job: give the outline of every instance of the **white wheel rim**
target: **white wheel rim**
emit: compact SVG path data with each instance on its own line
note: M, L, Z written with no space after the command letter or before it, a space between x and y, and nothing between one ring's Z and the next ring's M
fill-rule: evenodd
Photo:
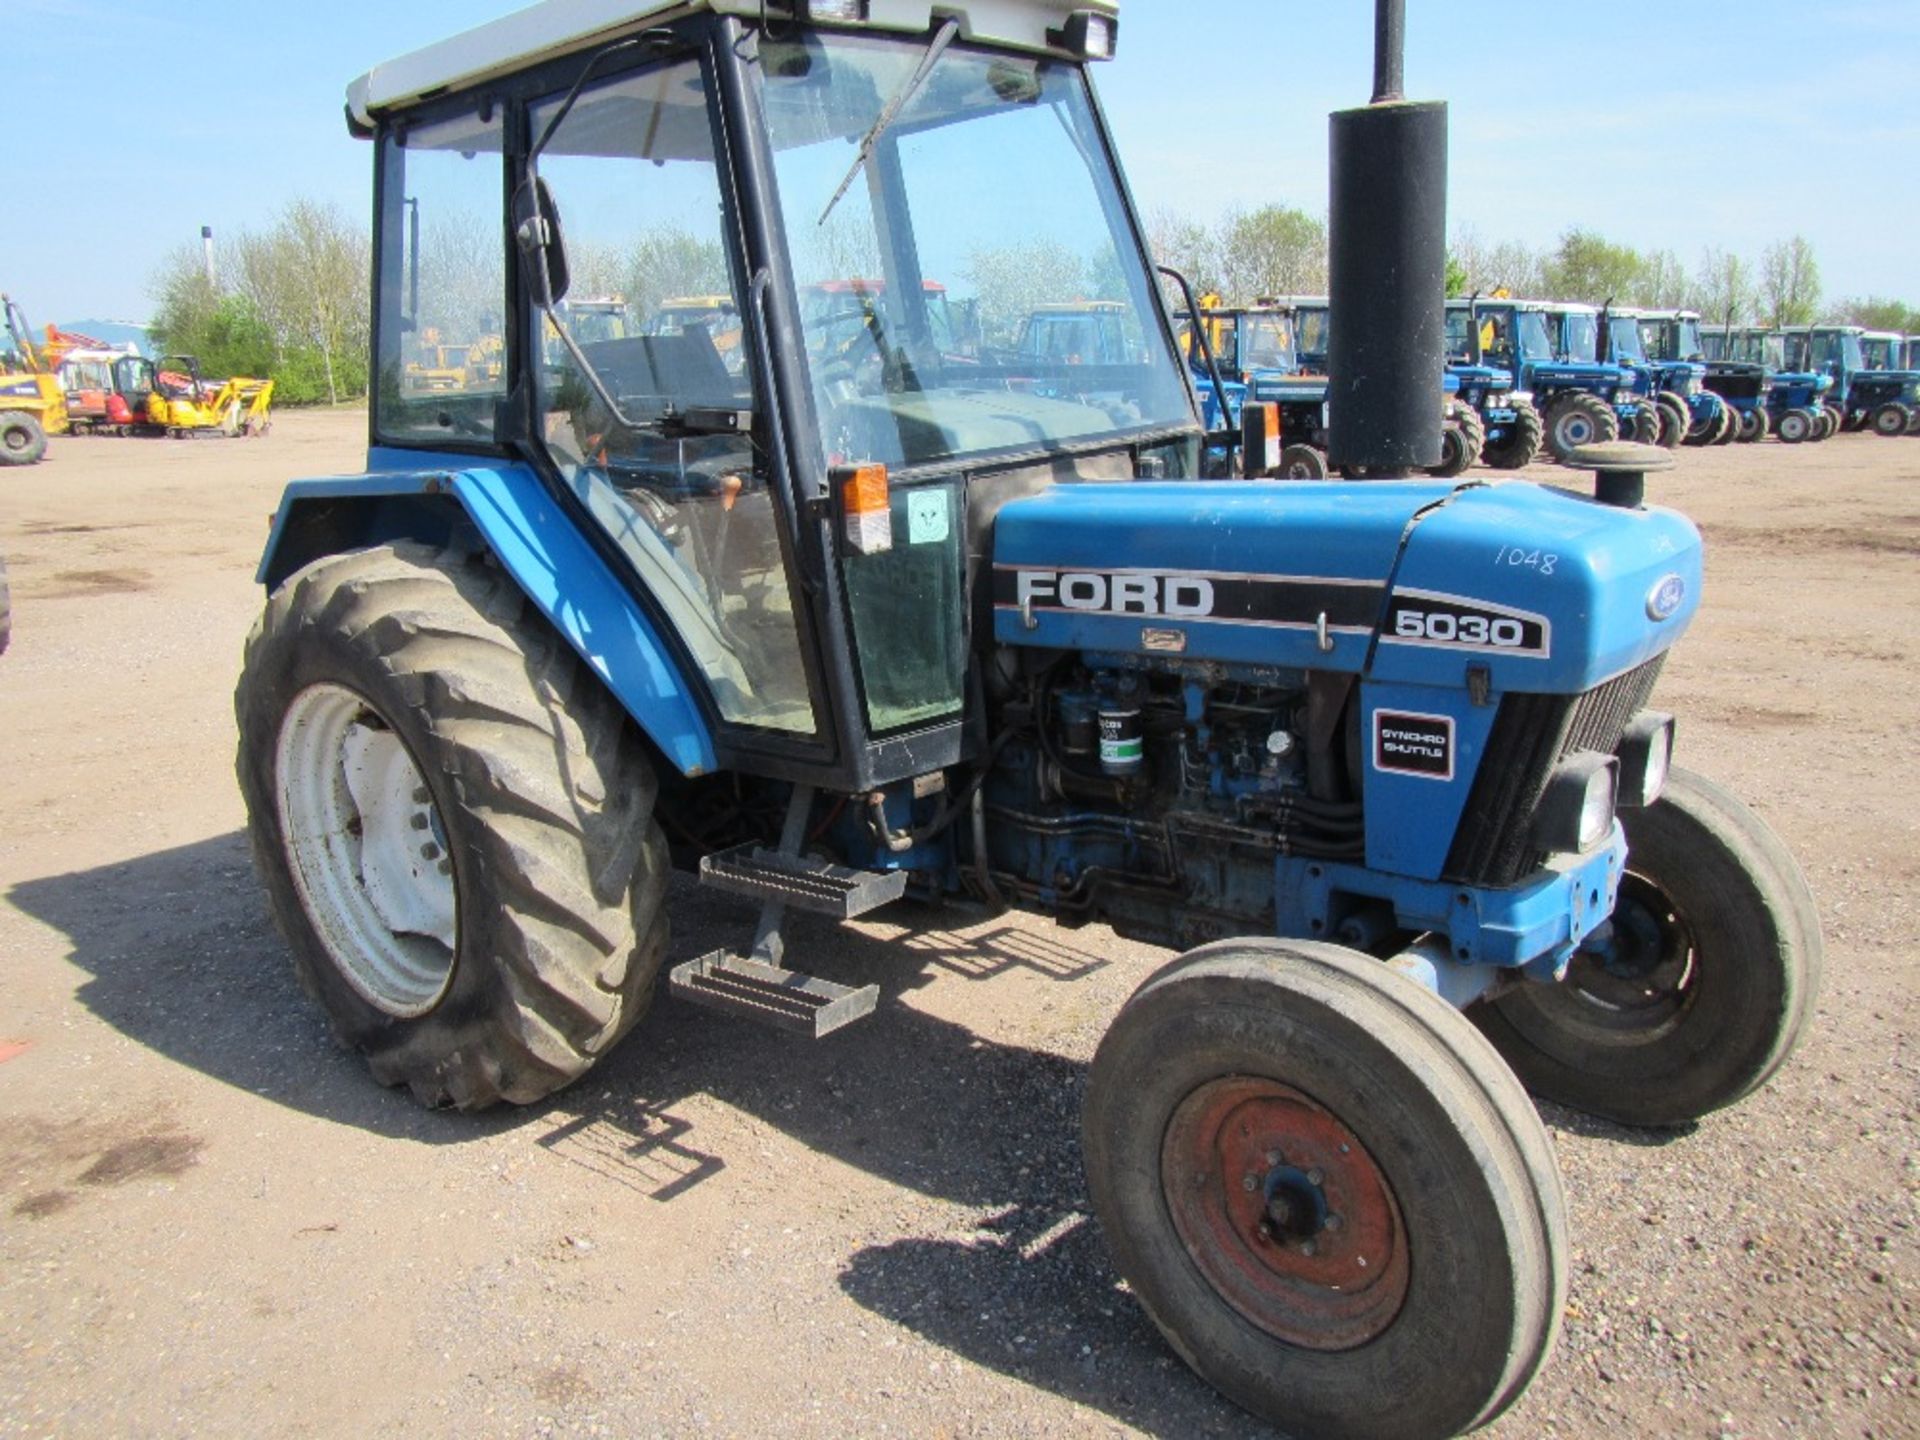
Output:
M285 855L307 916L343 978L370 1004L400 1019L424 1014L440 1001L452 979L457 932L456 890L445 834L421 772L399 737L363 698L343 686L323 682L300 692L282 718L276 751L276 790Z

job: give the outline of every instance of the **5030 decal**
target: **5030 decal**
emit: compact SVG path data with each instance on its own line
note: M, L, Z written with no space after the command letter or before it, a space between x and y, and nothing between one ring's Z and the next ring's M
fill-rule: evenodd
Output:
M1394 593L1381 639L1385 643L1432 646L1543 658L1550 652L1550 623L1545 616L1490 604L1473 598L1403 589Z

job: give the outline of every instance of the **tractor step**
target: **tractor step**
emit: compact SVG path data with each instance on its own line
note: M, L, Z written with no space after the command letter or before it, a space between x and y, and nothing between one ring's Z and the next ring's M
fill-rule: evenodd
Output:
M902 896L906 872L875 872L853 869L803 855L788 855L751 843L702 857L700 864L700 883L723 890L842 919L855 917Z
M817 1039L874 1011L879 987L871 984L855 989L719 950L673 967L669 978L670 990L693 1003L754 1019Z

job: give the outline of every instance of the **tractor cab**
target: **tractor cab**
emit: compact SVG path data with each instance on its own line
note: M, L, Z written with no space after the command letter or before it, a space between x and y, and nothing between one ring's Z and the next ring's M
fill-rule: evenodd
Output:
M1257 369L1293 373L1301 368L1296 346L1293 318L1287 311L1267 303L1249 307L1207 306L1203 297L1200 324L1204 326L1213 361L1225 379L1244 384ZM1191 317L1183 313L1178 319L1182 332L1182 345L1189 365L1196 375L1207 375L1207 360Z
M725 767L862 789L957 761L974 743L965 725L970 529L1034 478L1196 474L1202 427L1086 71L1112 37L1110 15L1025 3L951 22L893 18L760 27L757 3L696 8L632 5L633 25L558 31L528 52L509 21L375 69L352 89L352 117L377 154L374 472L507 464L582 528L675 671L680 715L656 742L698 771ZM401 382L427 330L468 335L507 308L502 379L423 395ZM476 253L471 238L491 228L505 243Z
M1673 447L1691 436L1717 435L1724 399L1705 385L1706 366L1700 355L1697 313L1616 307L1610 303L1602 308L1600 321L1607 358L1633 373L1638 404L1632 438ZM1652 400L1657 411L1650 432L1645 404Z
M1884 331L1865 331L1860 338L1863 369L1874 371L1893 371L1907 368L1903 363L1903 337L1897 333Z

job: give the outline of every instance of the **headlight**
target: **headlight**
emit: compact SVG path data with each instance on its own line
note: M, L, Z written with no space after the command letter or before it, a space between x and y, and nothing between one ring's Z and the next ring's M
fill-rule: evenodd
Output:
M1533 397L1532 392L1517 389L1510 392L1507 397L1508 401L1513 404L1531 404Z
M1641 711L1628 723L1616 754L1618 761L1618 805L1623 808L1645 807L1654 804L1662 793L1670 771L1674 731L1674 717L1659 712Z
M1619 767L1615 757L1582 750L1567 758L1552 772L1534 817L1534 837L1540 848L1553 852L1588 852L1609 838L1614 821Z
M1701 376L1691 375L1683 382L1682 393L1689 397L1701 395L1704 389L1704 382Z

